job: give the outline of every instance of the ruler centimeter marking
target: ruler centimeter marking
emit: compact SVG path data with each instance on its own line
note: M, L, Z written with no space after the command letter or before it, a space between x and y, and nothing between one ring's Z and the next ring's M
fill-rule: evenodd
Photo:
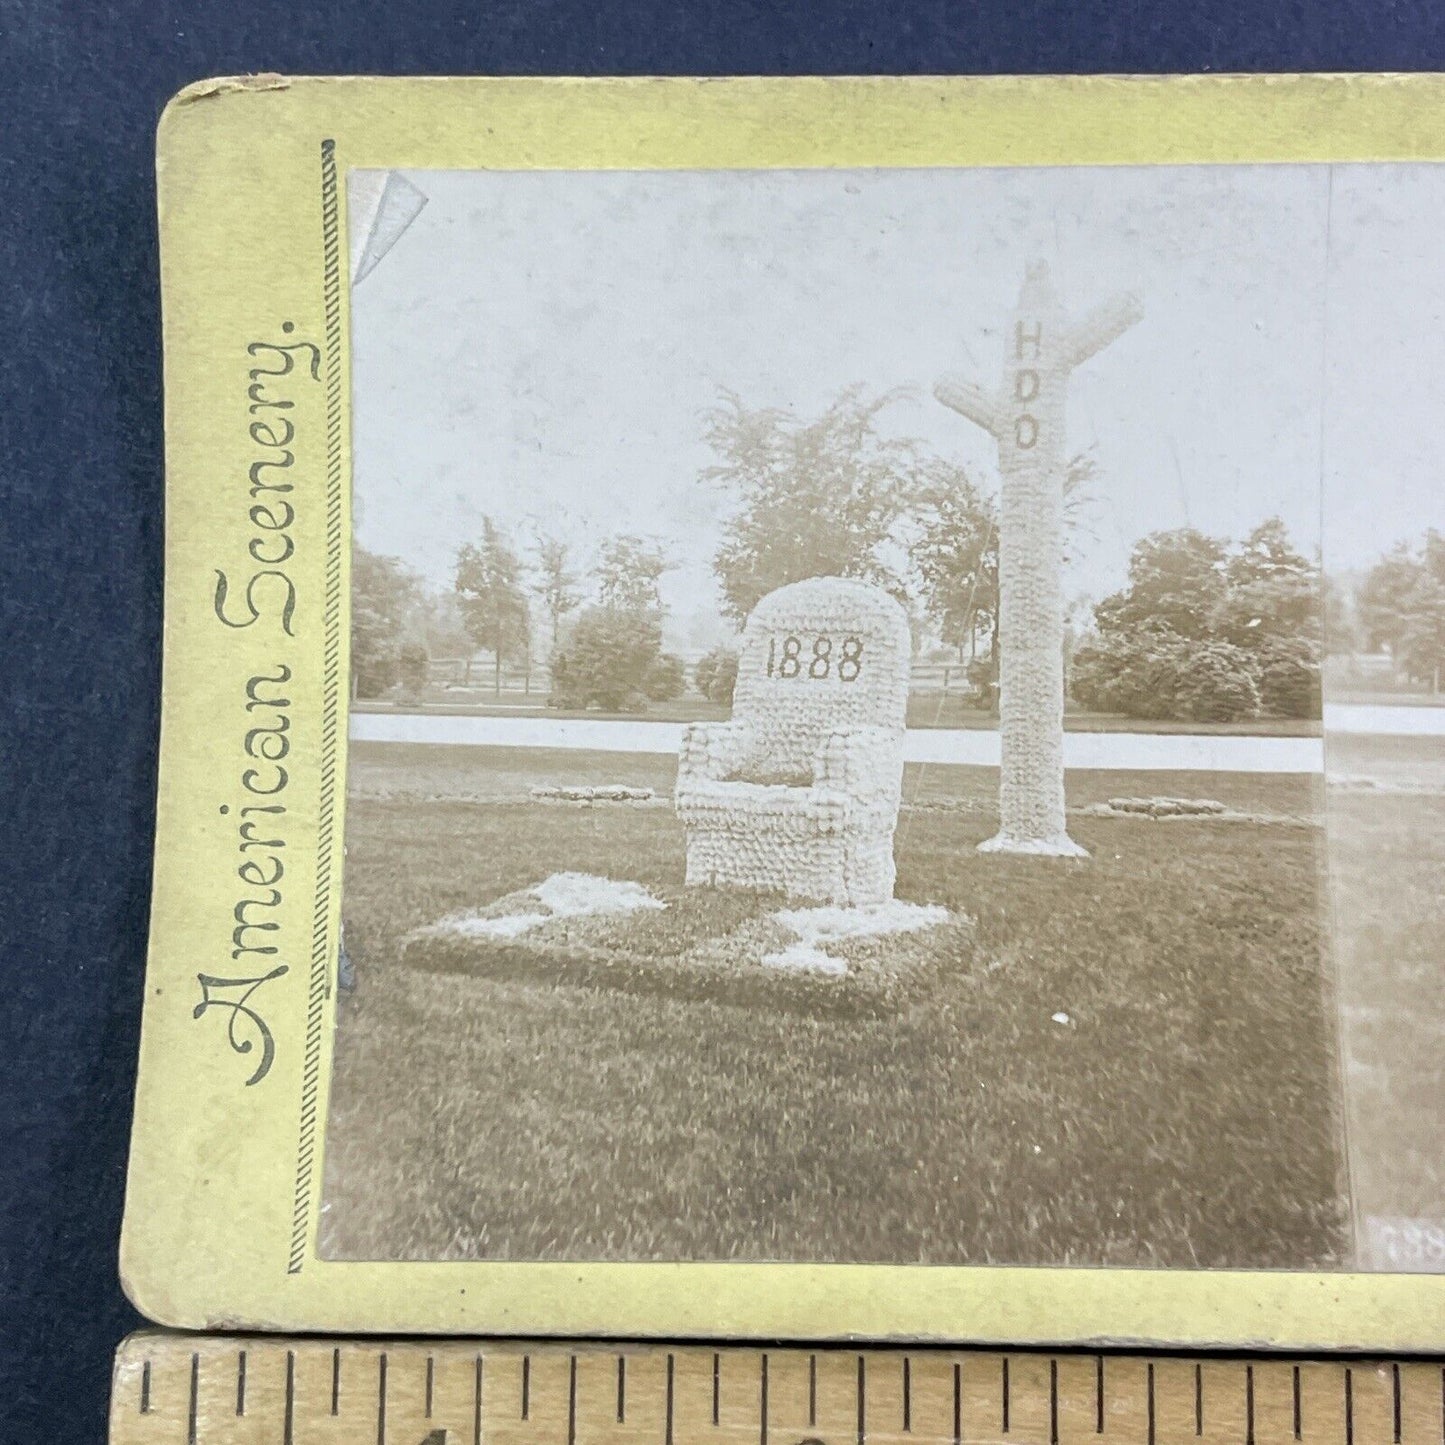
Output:
M768 1348L464 1341L331 1341L276 1337L181 1336L155 1332L132 1336L117 1353L111 1405L111 1445L686 1445L1198 1445L1445 1445L1445 1366L1438 1361L1249 1359L935 1349Z

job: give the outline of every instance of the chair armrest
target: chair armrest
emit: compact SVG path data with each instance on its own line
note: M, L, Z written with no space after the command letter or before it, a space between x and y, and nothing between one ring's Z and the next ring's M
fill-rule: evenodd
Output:
M751 729L745 724L737 722L704 722L688 724L684 729L678 764L678 786L681 790L687 782L698 781L720 782L733 773L746 755L751 739Z
M903 751L903 738L900 732L876 727L860 727L832 732L815 754L813 768L815 787L833 789L862 802L897 798L901 791Z

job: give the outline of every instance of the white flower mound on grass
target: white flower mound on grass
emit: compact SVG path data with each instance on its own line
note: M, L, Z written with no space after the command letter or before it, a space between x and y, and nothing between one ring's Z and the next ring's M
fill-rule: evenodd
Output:
M783 910L771 917L796 935L796 941L779 951L763 955L761 962L766 967L840 975L848 973L846 960L827 953L826 944L919 931L948 921L949 910L937 905L920 905L894 899L884 903L852 908L830 906Z
M666 908L665 904L640 884L576 872L561 872L553 875L518 896L535 900L539 907L500 916L467 915L444 921L436 927L447 932L472 937L511 939L555 919L629 913L641 910Z
M574 872L564 872L552 875L530 891L555 916L562 917L606 913L624 913L642 909L659 909L666 906L639 883Z

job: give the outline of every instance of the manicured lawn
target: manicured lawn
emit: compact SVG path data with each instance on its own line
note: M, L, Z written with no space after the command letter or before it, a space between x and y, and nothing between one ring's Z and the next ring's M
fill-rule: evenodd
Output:
M669 754L415 743L352 742L348 746L348 797L354 799L527 802L533 785L563 786L613 784L654 789L658 806L669 805L676 776L676 759ZM1235 811L1294 817L1301 821L1320 821L1323 807L1323 780L1306 775L1251 774L1210 771L1138 772L1107 770L1070 770L1067 787L1070 807L1081 808L1113 797L1167 795L1216 799ZM995 769L973 766L910 763L906 766L903 790L905 812L899 828L905 836L911 826L909 809L942 806L957 810L994 813L999 779Z
M630 782L670 790L672 760L638 755L368 745L352 748L344 916L359 987L341 1000L326 1166L323 1253L338 1258L728 1258L1295 1267L1337 1265L1349 1247L1319 929L1320 832L1316 824L1073 819L1073 834L1094 852L1088 864L978 856L973 846L994 831L995 772L968 768L909 769L908 797L897 840L900 898L944 905L977 921L911 1006L889 1017L819 1018L763 1007L491 980L409 969L399 959L410 930L570 869L671 888L682 884L683 836L668 806L557 806L526 801L531 782ZM1214 797L1244 811L1309 819L1318 795L1306 777L1071 774L1071 803L1146 792Z
M1338 985L1347 1086L1351 1170L1364 1254L1374 1267L1402 1266L1384 1252L1391 1228L1371 1230L1370 1221L1416 1221L1433 1226L1435 1243L1427 1262L1438 1271L1445 1260L1445 1034L1445 740L1434 738L1332 737L1329 767L1353 784L1331 789L1329 817Z

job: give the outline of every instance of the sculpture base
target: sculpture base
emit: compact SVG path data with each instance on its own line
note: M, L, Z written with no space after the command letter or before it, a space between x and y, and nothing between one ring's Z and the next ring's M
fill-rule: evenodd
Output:
M686 884L721 889L779 893L794 901L853 908L882 905L893 899L895 876L892 828L877 828L868 833L834 830L814 836L799 832L788 817L748 819L719 812L714 817L684 805L679 808L686 833Z
M650 888L631 881L565 872L469 913L450 915L405 936L400 973L452 975L462 990L479 981L644 994L720 1007L831 1017L893 1017L934 996L935 987L973 966L976 955L973 922L941 907L893 901L868 909L788 907L780 894L677 886ZM483 994L474 1007L488 1007Z
M1000 853L1031 856L1063 857L1085 859L1090 856L1087 850L1075 842L1065 834L1045 839L1018 839L1002 832L978 845L977 850L982 853Z

